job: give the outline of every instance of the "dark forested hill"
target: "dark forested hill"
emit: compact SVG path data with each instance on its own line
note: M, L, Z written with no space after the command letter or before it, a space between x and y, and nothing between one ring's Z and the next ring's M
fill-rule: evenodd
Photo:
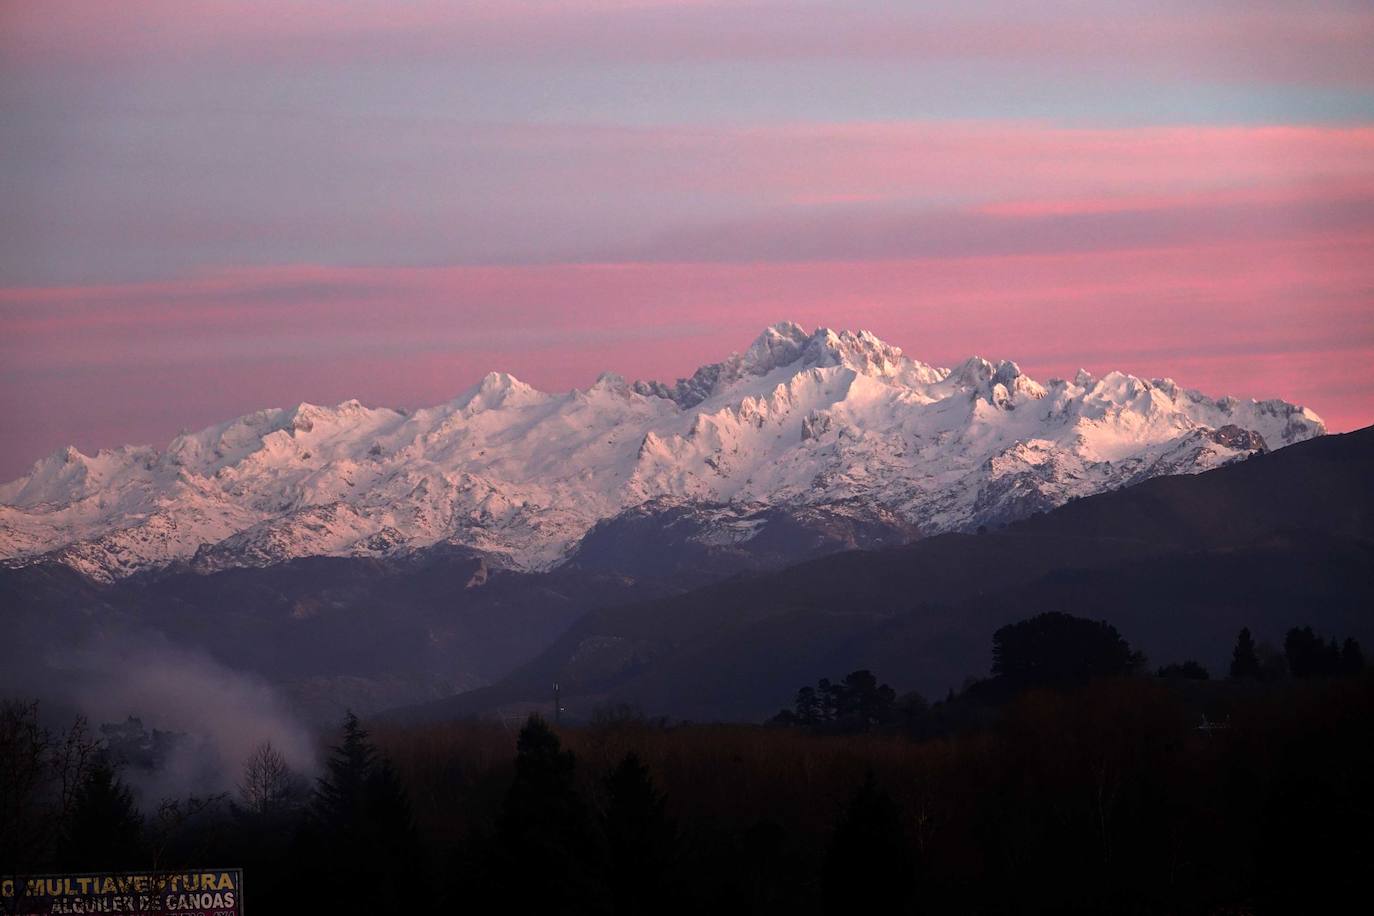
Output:
M1154 479L1131 488L1087 498L999 530L973 535L943 535L891 550L839 554L775 573L740 577L673 597L597 611L581 619L550 649L494 687L396 712L401 717L424 720L549 702L554 681L560 684L567 715L586 716L600 703L632 703L649 713L696 719L758 719L788 703L795 688L822 675L866 666L898 688L939 694L988 669L990 634L1003 624L1051 609L1108 620L1158 664L1194 657L1221 672L1238 628L1248 625L1262 641L1277 642L1288 627L1302 624L1374 643L1374 427L1348 434L1327 436L1204 474Z
M362 712L449 694L492 681L531 657L589 609L668 592L662 584L570 568L536 575L489 567L481 557L437 547L402 560L318 557L302 558L263 568L228 569L206 575L187 570L131 578L111 585L94 584L66 566L51 563L0 571L0 689L58 699L88 667L116 667L132 645L145 657L149 646L202 655L230 670L252 674L280 689L298 710L312 720L334 721L346 706ZM76 651L80 661L63 660Z

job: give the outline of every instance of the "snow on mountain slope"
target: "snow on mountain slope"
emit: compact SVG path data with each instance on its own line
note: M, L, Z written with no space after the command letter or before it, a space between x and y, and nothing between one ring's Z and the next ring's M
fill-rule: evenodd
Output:
M924 365L866 332L806 331L790 322L766 329L749 349L671 386L604 375L588 389L548 394L498 372L448 403L411 412L344 403L265 410L175 438L165 450L131 446L88 456L70 448L38 461L27 476L0 487L0 558L16 564L47 556L105 581L182 560L204 570L275 562L304 555L391 555L446 542L471 547L531 570L558 565L592 525L651 500L725 507L723 526L764 506L857 505L900 516L926 534L998 522L1152 476L1202 471L1253 453L1323 434L1323 422L1311 411L1279 401L1214 400L1165 380L1148 381L1116 372L1039 384L1008 361L995 364L975 357L950 370Z

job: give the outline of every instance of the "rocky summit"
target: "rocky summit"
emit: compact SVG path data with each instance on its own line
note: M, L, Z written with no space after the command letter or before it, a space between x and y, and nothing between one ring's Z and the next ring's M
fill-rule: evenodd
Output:
M266 409L178 437L162 449L133 445L88 456L71 447L38 461L26 476L0 487L0 556L9 566L56 560L102 582L174 565L205 572L313 556L397 556L440 545L459 545L513 569L545 570L575 559L589 531L604 541L618 521L642 527L646 514L694 521L685 538L695 544L743 545L765 536L771 525L824 514L840 548L999 524L1088 495L1158 476L1199 472L1325 433L1314 412L1285 402L1213 398L1165 379L1146 380L1119 372L1037 382L1013 363L973 357L950 369L926 365L867 332L808 331L790 321L766 329L747 350L670 384L604 374L589 388L551 394L496 372L448 403L412 411L345 404Z

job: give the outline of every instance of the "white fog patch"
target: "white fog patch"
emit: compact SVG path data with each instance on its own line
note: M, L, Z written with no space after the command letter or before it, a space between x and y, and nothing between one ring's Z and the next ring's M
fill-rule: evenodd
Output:
M52 652L44 661L43 688L32 692L75 707L87 717L97 737L102 724L123 725L134 716L150 734L155 730L178 736L166 741L154 767L124 766L120 775L138 792L140 804L150 808L164 799L236 791L246 759L258 745L269 740L295 771L309 774L316 769L315 747L310 731L293 716L271 685L253 675L232 670L206 654L173 645L158 633L126 634L120 633L77 647Z

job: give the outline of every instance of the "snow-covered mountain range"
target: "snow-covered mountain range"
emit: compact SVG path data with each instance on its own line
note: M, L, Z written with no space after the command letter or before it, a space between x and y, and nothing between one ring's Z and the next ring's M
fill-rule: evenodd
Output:
M201 570L267 565L300 556L391 556L446 543L474 549L517 569L547 569L569 559L588 530L624 514L690 509L700 518L694 538L730 543L757 538L776 508L898 520L916 535L994 524L1152 476L1196 472L1325 433L1314 412L1285 402L1210 398L1166 379L1145 380L1117 372L1040 383L1022 374L1016 364L972 358L951 370L922 364L866 332L808 331L785 322L764 331L748 349L672 385L603 375L590 388L563 393L541 392L504 373L493 373L451 402L413 411L345 404L263 410L176 438L164 449L133 445L88 456L71 447L38 461L26 476L0 487L0 558L11 564L53 559L103 581L184 561Z

